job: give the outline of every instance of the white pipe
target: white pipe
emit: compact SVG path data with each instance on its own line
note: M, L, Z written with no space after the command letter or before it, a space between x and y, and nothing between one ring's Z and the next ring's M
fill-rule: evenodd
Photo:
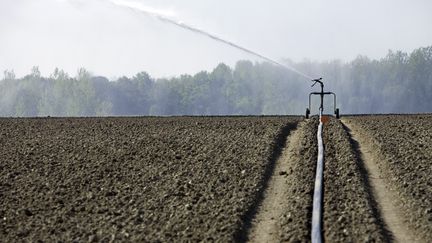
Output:
M318 154L316 174L314 192L313 201L312 224L312 233L311 237L312 243L322 243L322 228L321 224L322 220L322 204L323 200L322 199L323 195L322 191L323 185L323 174L324 152L322 134L323 124L321 120L322 115L322 111L320 108L320 118L319 116L320 122L318 128L317 136L318 140Z

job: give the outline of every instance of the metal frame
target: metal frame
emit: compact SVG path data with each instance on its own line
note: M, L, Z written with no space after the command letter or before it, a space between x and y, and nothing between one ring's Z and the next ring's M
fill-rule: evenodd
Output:
M324 92L324 84L321 77L320 79L314 79L310 81L314 82L311 87L315 86L318 82L319 83L321 88L321 92L313 92L309 94L309 104L307 109L306 110L306 118L309 118L309 116L311 108L311 96L314 95L319 95L321 99L321 101L319 109L321 114L322 114L324 110L323 103L325 94L326 95L333 95L334 104L333 111L336 116L336 118L339 118L340 117L339 113L339 109L336 106L337 101L336 100L336 94L332 92Z
M322 108L323 104L323 96L326 95L333 95L334 99L334 110L333 112L335 113L337 108L336 107L336 94L332 92L313 92L309 94L309 105L308 107L310 111L311 109L311 96L314 95L318 95L322 96L321 105L322 110L324 111L323 106Z

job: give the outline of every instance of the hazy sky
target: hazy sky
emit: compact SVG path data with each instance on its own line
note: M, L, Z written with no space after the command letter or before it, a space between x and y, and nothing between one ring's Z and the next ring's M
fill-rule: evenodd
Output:
M167 77L184 73L194 73L201 70L212 70L220 61L232 65L239 59L260 60L252 56L204 37L162 22L155 18L115 6L106 0L0 0L0 70L13 69L18 77L28 74L32 66L38 65L43 75L50 75L56 66L74 75L79 67L85 67L96 75L102 75L112 78L124 75L131 76L140 71L148 71L152 77ZM135 0L151 11L156 11L171 18L204 30L276 60L288 58L298 62L304 59L317 60L340 59L348 61L361 54L374 58L384 57L389 49L409 51L419 47L432 45L432 1L424 0L270 0Z

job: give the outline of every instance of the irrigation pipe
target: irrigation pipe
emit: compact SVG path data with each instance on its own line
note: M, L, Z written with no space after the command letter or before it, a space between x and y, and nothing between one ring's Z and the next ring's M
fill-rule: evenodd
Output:
M323 200L322 199L323 195L322 191L323 185L323 174L324 152L322 134L323 124L321 120L322 116L322 109L320 109L320 118L319 116L320 122L318 128L317 136L318 140L318 154L316 174L314 191L313 200L312 225L312 230L311 228L312 233L311 237L312 243L322 243L322 224L321 226L322 220L322 204Z

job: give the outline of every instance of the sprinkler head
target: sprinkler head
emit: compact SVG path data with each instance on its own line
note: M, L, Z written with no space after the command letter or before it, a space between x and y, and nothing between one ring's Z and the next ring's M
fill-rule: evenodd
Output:
M311 87L315 86L316 83L320 83L322 86L323 84L322 80L321 82L322 78L323 77L311 80L313 82L314 82Z

